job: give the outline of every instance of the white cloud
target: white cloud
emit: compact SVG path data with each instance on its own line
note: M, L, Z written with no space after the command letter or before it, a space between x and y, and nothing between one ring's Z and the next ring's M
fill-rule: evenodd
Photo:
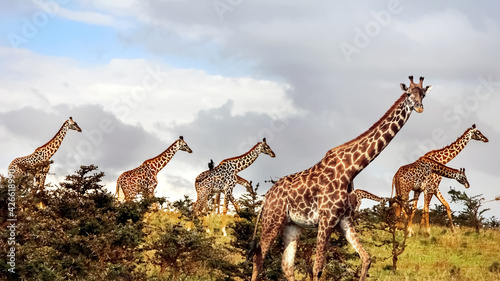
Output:
M96 7L100 9L111 11L127 11L131 12L135 11L134 7L136 7L138 3L143 1L131 0L91 0L90 2Z
M155 122L161 122L168 126L172 124L185 124L193 121L199 111L219 107L230 100L233 102L232 117L249 113L269 114L272 118L280 118L294 116L301 113L286 96L291 85L265 80L259 80L246 77L226 77L208 74L201 70L172 68L162 64L142 59L115 59L104 65L91 66L87 68L79 66L76 62L66 59L41 56L25 50L16 54L10 48L0 48L0 58L5 72L10 74L0 78L6 98L0 107L1 112L29 106L46 110L58 104L63 104L75 106L87 104L103 105L104 109L114 114L125 123L136 124L139 120L146 129L153 131ZM40 102L39 95L43 95L50 105ZM35 68L29 65L41 66Z
M108 15L101 14L93 12L78 12L67 9L61 7L58 14L60 17L74 21L82 22L91 24L107 26L116 26L118 25L113 17Z

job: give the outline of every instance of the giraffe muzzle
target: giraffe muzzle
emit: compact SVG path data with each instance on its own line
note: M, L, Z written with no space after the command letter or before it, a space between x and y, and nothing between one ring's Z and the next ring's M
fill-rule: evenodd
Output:
M422 113L424 110L423 106L421 105L416 105L414 109L417 113Z

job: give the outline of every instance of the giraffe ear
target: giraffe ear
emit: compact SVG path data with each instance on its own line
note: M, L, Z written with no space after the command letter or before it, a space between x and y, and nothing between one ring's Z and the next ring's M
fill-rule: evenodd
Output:
M433 86L431 85L427 85L429 86L426 86L424 90L424 94L426 94L431 91L431 90Z
M402 90L406 92L408 89L406 85L404 84L406 83L401 83L400 86Z

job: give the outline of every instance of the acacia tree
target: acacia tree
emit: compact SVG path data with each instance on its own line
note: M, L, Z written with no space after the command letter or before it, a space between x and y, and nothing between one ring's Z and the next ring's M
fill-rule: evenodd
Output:
M477 233L481 229L486 218L482 215L487 211L491 209L487 208L481 210L483 202L485 201L481 194L470 197L464 192L458 191L451 187L449 193L452 199L451 202L455 202L464 204L465 208L459 212L459 214L457 217L457 223L462 225L474 227Z
M404 251L406 249L407 241L409 234L407 228L409 223L409 219L402 215L400 216L396 216L395 211L395 204L400 204L408 214L410 212L409 208L411 201L404 201L397 197L389 199L389 207L382 204L375 205L370 209L363 210L358 214L356 214L359 223L358 228L361 231L367 231L371 233L372 241L366 241L378 247L390 247L391 251L391 255L392 263L391 270L396 271L397 269L397 264L399 257ZM378 257L378 259L383 260L388 258Z

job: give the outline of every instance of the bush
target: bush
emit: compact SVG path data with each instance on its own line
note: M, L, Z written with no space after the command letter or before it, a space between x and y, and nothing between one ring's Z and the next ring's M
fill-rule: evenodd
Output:
M16 232L16 273L8 276L5 270L0 273L1 278L36 280L73 279L91 279L102 280L111 276L115 279L139 279L146 277L135 270L135 258L140 249L135 248L143 241L142 219L152 201L130 202L122 205L116 202L112 194L108 193L100 183L104 176L104 172L95 172L98 166L82 166L72 175L67 176L65 181L58 187L39 193L25 192L32 189L31 182L21 180L16 182L19 187L16 197L18 222ZM2 258L6 256L4 243L0 249ZM1 195L8 186L2 181ZM6 229L1 229L2 238L7 236ZM39 208L36 202L43 202L46 207Z

